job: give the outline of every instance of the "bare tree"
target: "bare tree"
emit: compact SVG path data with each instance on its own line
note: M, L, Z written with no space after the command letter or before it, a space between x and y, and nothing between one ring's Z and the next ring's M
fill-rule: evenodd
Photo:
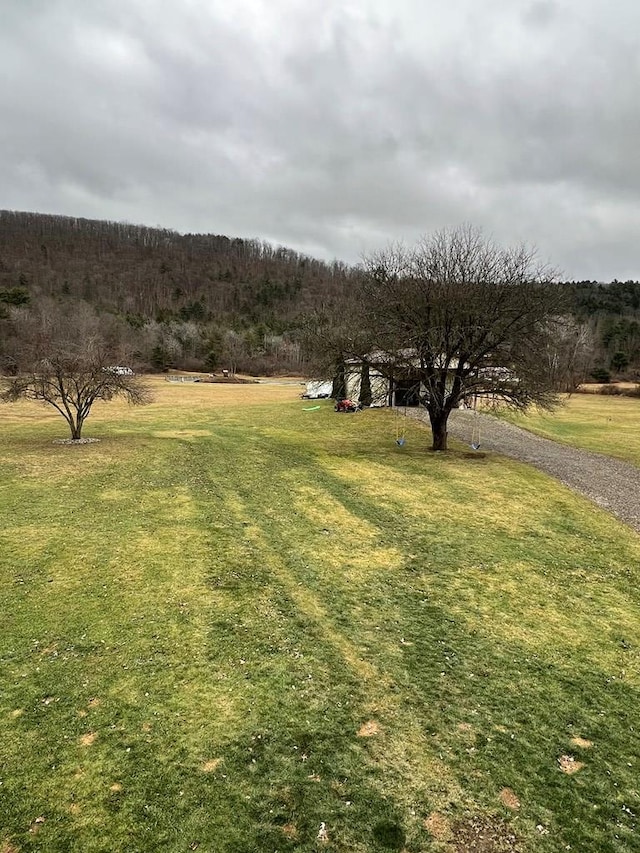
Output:
M545 354L548 361L548 371L555 388L561 392L570 393L574 392L580 384L587 381L594 362L595 343L592 331L586 323L579 323L571 316L561 316L550 321L551 334L548 340Z
M396 244L365 259L366 280L363 297L363 321L391 376L413 376L430 419L434 451L447 449L447 423L450 412L468 398L487 397L521 410L533 404L549 408L557 402L546 353L554 319L563 313L564 298L552 271L537 262L535 251L525 246L503 249L484 237L478 229L464 225L454 230L445 230L425 238L412 248Z
M69 427L72 440L80 440L84 424L96 400L109 401L120 396L136 406L150 401L149 391L141 379L131 373L121 360L121 354L106 346L96 326L97 318L90 315L71 317L56 316L54 311L53 316L32 316L23 318L21 349L16 353L17 375L9 379L0 396L0 402L12 402L22 399L35 400L51 406L62 415Z
M231 376L235 376L238 369L238 364L246 354L247 349L245 340L243 336L232 330L228 330L224 337L224 357L228 363Z

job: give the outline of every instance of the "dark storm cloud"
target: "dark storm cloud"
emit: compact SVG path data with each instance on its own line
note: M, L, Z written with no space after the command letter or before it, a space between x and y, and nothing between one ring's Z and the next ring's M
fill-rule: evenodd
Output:
M600 0L486 0L368 0L260 0L167 2L138 0L32 2L4 2L0 46L2 128L0 132L1 206L158 224L169 227L266 238L325 256L356 260L360 253L400 236L410 240L431 229L471 220L503 242L522 240L537 244L541 253L575 277L640 277L640 253L635 238L640 222L640 111L636 104L640 70L640 9L630 0L613 5Z

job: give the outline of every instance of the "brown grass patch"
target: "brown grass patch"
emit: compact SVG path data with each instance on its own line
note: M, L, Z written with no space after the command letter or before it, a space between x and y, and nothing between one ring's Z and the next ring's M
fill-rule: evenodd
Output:
M149 722L144 722L141 727L142 731L146 733L151 732L152 728L152 724Z
M70 804L69 809L68 809L70 814L77 816L81 811L81 807L77 802L76 804L75 802Z
M357 737L372 737L381 733L381 729L378 723L374 720L370 720L364 723L363 723L357 733Z
M583 762L577 761L573 756L567 755L562 755L558 760L560 768L565 774L571 775L581 770L585 766Z
M20 708L21 709L16 709L12 711L10 715L12 718L16 718L20 716L24 713L24 709Z
M101 699L95 697L88 700L88 707L92 708L97 707L102 704L101 703Z
M89 732L79 737L79 742L81 746L86 747L93 745L97 738L97 732Z
M202 772L206 773L210 773L215 771L220 765L224 760L221 758L216 758L206 761L201 767Z
M1 843L0 849L0 853L19 853L20 848L13 845L8 839L4 839Z
M424 828L438 841L446 841L450 840L452 836L451 827L448 819L443 815L437 812L432 812L423 822Z
M501 790L499 797L502 803L508 808L514 810L518 810L520 807L520 801L513 790L510 788L506 787Z
M303 383L300 378L300 385L280 385L256 383L254 379L249 383L213 383L203 382L195 383L167 381L166 376L144 376L145 381L152 389L154 400L146 409L152 410L158 406L163 407L167 405L196 407L203 406L240 406L268 404L277 402L300 401ZM126 403L122 402L109 404L113 409L116 404L124 410Z
M155 437L162 438L171 438L184 439L209 436L213 433L209 430L165 430L161 431L156 431L151 434Z
M122 784L118 783L113 783L110 787L110 791L114 793L118 793L118 792L122 791Z
M523 849L520 845L516 835L505 821L487 816L474 816L457 822L452 826L454 849L457 853L519 853Z
M298 837L298 833L297 828L294 823L288 823L281 827L283 833L286 838L290 840L294 840Z
M587 739L583 738L579 736L571 737L571 743L580 748L587 749L593 747L593 742Z

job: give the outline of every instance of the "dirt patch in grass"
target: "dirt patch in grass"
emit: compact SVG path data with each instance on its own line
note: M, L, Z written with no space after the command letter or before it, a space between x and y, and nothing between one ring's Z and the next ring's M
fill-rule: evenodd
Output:
M458 853L521 853L522 848L515 834L506 822L498 818L486 816L475 816L457 822L452 826L453 840L453 849Z
M518 810L520 807L520 801L515 793L511 788L506 787L501 790L499 797L502 803L508 808L514 810Z
M110 787L110 791L114 793L118 793L118 792L122 791L122 785L119 783L113 783Z
M449 820L443 815L437 812L432 812L423 822L424 828L438 841L449 841L452 837L452 832Z
M587 739L583 738L579 736L571 737L571 743L576 746L583 749L587 749L593 747L593 742Z
M79 740L80 745L86 747L93 745L97 738L97 732L88 732L80 737Z
M573 756L567 755L562 755L558 760L559 766L563 773L571 775L581 770L585 766L583 762L577 761Z
M182 439L202 437L206 437L212 435L211 430L164 430L162 431L156 431L151 434L155 437L162 438L173 438Z
M357 737L372 737L381 733L381 729L378 723L374 720L370 720L364 723L363 723L357 733Z
M222 758L217 758L206 761L201 767L202 772L207 773L211 773L215 771L219 767L223 760Z
M282 832L286 838L290 840L294 840L298 837L298 833L297 828L294 823L287 823L281 827Z
M38 833L46 821L45 817L41 815L35 818L31 825L28 832L34 835Z
M88 707L92 708L97 707L101 704L101 700L98 698L94 697L88 700Z
M15 846L7 839L2 841L0 848L0 853L19 853L19 848Z
M101 439L95 438L82 438L78 439L67 438L63 439L56 439L51 442L55 445L72 446L77 446L89 444L99 443Z

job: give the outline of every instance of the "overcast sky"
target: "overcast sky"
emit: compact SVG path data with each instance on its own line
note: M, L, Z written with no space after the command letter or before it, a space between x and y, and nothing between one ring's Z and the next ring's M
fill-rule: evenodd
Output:
M0 0L0 207L158 225L169 228L266 239L321 257L351 262L395 238L412 242L424 233L465 222L480 226L500 243L528 242L569 278L640 278L640 2L636 0Z

